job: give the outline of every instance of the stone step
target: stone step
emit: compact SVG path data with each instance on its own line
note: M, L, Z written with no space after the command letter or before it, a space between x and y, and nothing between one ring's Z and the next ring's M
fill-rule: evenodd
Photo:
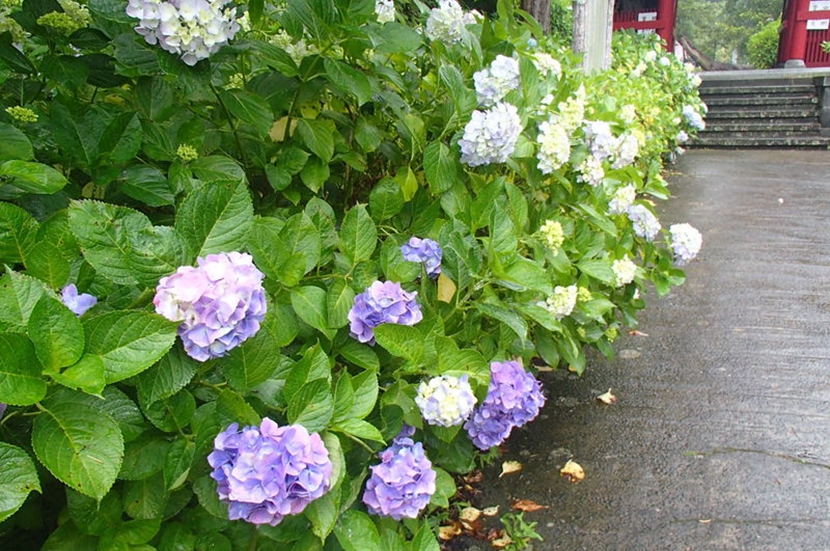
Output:
M743 94L756 95L791 94L815 94L816 90L816 86L811 82L803 84L761 85L735 85L731 84L727 86L722 85L716 86L706 83L702 84L699 90L700 96L713 96Z
M734 107L745 106L751 107L758 106L789 106L816 105L818 101L814 94L796 94L762 95L755 96L742 94L733 96L702 96L702 98L709 108L724 106Z
M821 129L821 123L817 120L779 119L765 119L761 120L743 119L741 120L717 120L711 121L706 127L705 132L809 132L818 133Z
M826 136L810 135L791 137L754 137L732 136L714 136L700 135L687 146L702 148L753 148L757 147L774 148L800 148L827 149L830 145L830 137Z
M731 106L727 108L717 107L709 110L705 117L706 122L718 119L801 119L808 118L817 120L818 114L816 106L802 107L766 107L762 109L743 110Z
M741 130L737 131L727 130L720 131L714 130L710 132L707 127L707 130L698 134L696 138L713 139L752 138L782 138L786 139L815 136L816 137L821 137L820 132L813 131L809 132L799 131L779 131L767 129L762 129L746 131Z

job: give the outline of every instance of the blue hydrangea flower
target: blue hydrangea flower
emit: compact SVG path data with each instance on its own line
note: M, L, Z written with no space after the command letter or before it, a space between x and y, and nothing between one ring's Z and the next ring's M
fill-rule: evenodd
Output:
M374 328L384 323L394 323L404 325L413 325L421 321L423 316L419 305L415 299L417 292L406 292L399 283L376 281L363 292L355 297L354 303L348 315L350 323L350 335L362 343L375 344Z
M471 118L465 127L463 137L458 141L461 151L461 161L471 167L495 163L502 163L507 161L513 153L517 141L522 129L521 120L516 107L511 104L502 102L485 111L477 110L473 111Z
M507 438L514 427L521 427L535 418L546 401L540 383L515 360L505 362L491 362L491 378L487 396L464 426L473 442L479 449L486 450L495 445L499 445Z
M448 375L443 375L431 379L420 384L415 401L427 423L447 427L459 425L469 417L475 407L476 399L468 380L468 376L455 377Z
M310 433L301 425L278 426L272 419L264 418L259 427L249 426L239 430L238 424L234 423L216 437L214 450L207 458L213 470L211 476L216 482L220 500L228 504L229 519L234 520L241 519L251 523L277 525L287 516L301 513L310 502L323 496L330 488L333 467L324 443L317 433Z
M182 322L178 330L187 354L199 361L220 357L252 336L258 331L267 309L265 294L262 284L264 276L254 265L251 255L235 252L208 255L198 259L198 267L187 266L181 267L173 274L160 280L154 300L156 312L170 320Z
M404 259L408 261L422 263L429 278L437 278L441 272L442 250L439 244L435 241L429 238L421 239L417 237L411 237L409 242L401 246Z
M392 445L380 453L381 463L370 467L371 473L366 485L362 500L372 514L390 517L397 520L404 518L416 518L421 510L425 508L436 489L436 473L426 455L420 442L416 443L403 432L394 440Z
M97 303L97 298L92 295L84 293L79 294L75 284L69 284L62 289L61 294L62 303L67 306L73 313L80 317Z

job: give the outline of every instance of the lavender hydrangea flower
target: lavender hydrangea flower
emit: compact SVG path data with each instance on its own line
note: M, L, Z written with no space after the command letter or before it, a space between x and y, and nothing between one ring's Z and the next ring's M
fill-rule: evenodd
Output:
M395 438L392 445L380 453L381 463L371 466L371 474L366 485L362 500L372 514L391 517L396 520L407 518L416 518L421 510L425 508L436 490L436 473L426 455L420 442L416 443L403 433Z
M208 255L198 259L198 267L183 266L170 276L161 278L154 299L155 311L169 320L182 322L178 329L188 355L200 362L222 356L255 334L259 329L267 308L262 282L264 275L254 266L252 257L246 253L233 252Z
M675 264L679 266L683 266L687 264L696 257L702 245L702 236L699 231L689 224L684 223L682 224L675 224L669 227L671 241L671 245L675 259Z
M324 443L317 433L310 433L301 425L279 426L269 418L264 418L259 427L249 426L240 430L235 422L215 438L214 450L207 458L213 470L211 476L216 482L220 500L228 504L229 519L234 520L241 519L251 523L277 525L287 516L301 513L310 502L321 497L330 489L333 466Z
M428 382L421 382L415 401L421 412L423 417L429 424L450 427L462 424L470 415L475 407L476 399L468 380L468 376L456 377L445 375L431 378Z
M632 222L635 234L649 241L653 241L661 229L661 224L654 214L645 206L641 204L635 204L628 209L628 219Z
M699 130L704 130L706 125L704 120L700 112L691 105L685 105L682 109L682 113L690 127Z
M486 107L490 107L503 99L510 91L518 88L520 84L520 76L518 60L499 54L490 66L474 73L474 83L479 105Z
M605 160L613 155L616 149L617 141L613 135L609 123L604 121L585 121L583 130L590 150L593 157L600 161Z
M491 378L487 396L480 406L476 408L471 418L465 423L464 427L473 442L479 449L486 450L493 446L501 444L510 434L513 428L525 425L536 417L545 401L540 382L528 372L515 360L505 362L491 362Z
M406 292L398 282L384 282L376 281L363 292L355 297L354 303L348 315L350 323L350 335L362 343L375 344L374 328L384 323L394 323L404 325L413 325L421 321L423 316L419 305L415 299L417 292Z
M416 237L412 237L407 244L401 246L402 253L405 260L413 262L419 262L423 264L428 277L433 278L437 278L441 271L442 250L437 242L429 238L423 239Z
M512 154L519 136L522 130L521 120L516 107L507 103L497 103L493 108L484 111L476 110L471 114L471 119L465 127L463 137L459 141L462 162L472 167L488 164L505 162Z
M92 295L84 293L79 294L75 284L69 284L62 289L61 293L61 297L63 304L79 317L91 308L97 304L97 298Z

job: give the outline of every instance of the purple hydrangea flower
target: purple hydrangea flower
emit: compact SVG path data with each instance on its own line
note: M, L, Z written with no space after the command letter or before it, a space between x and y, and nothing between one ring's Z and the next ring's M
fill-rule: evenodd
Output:
M231 520L241 519L254 524L269 524L276 527L285 516L299 514L312 501L324 495L330 489L333 466L323 442L318 433L310 433L301 425L279 426L269 418L264 418L259 427L249 426L239 430L238 424L234 423L216 437L214 450L207 458L213 470L211 477L216 480L219 499L229 505L229 516Z
M402 245L401 249L404 259L413 262L419 262L423 264L428 277L433 278L437 278L441 271L442 250L437 242L429 238L423 239L416 237L412 237L407 244Z
M355 297L354 303L348 315L350 322L350 335L362 343L375 344L374 328L384 323L394 323L404 325L413 325L421 321L423 316L419 305L415 299L417 292L406 292L399 283L376 281L363 292Z
M507 438L514 427L521 427L535 418L546 401L540 383L516 361L491 362L491 377L487 396L482 404L473 412L473 416L463 425L473 442L479 449L486 450L495 445L499 445Z
M267 308L262 281L264 275L254 266L252 256L242 253L233 252L208 255L198 259L198 267L182 266L173 274L160 280L154 300L156 312L172 321L181 321L178 331L188 355L200 362L222 356L257 332Z
M84 293L79 294L75 284L69 284L62 289L61 294L62 303L67 306L73 313L80 317L97 303L97 298L92 295Z
M396 520L404 518L416 518L421 510L425 508L436 489L436 475L431 462L427 457L420 442L416 443L403 432L395 438L392 445L380 453L381 463L370 467L372 472L367 482L362 500L367 506L370 513L390 517Z

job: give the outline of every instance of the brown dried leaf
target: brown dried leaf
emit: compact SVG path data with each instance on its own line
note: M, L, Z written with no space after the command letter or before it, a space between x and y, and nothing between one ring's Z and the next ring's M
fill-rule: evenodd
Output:
M463 522L471 523L476 521L482 514L482 511L474 507L467 507L462 509L459 515L459 520Z
M585 475L584 470L579 464L570 459L560 471L560 475L566 479L571 482L578 482L584 479Z
M498 532L499 537L490 540L491 545L497 549L503 549L507 547L513 543L512 540L505 531Z
M467 475L462 478L466 483L471 484L475 484L479 483L483 481L483 472L480 470L476 470Z
M648 334L635 329L636 330L633 330L629 331L629 335L636 336L644 337L648 337L649 336Z
M614 404L618 398L612 394L612 389L609 388L607 392L597 397L597 401L598 400L608 405Z
M499 506L495 506L493 507L489 507L482 510L483 514L488 517L492 517L498 515L499 510Z
M462 528L461 523L453 520L451 525L444 525L439 527L438 536L443 541L448 541L462 534Z
M498 478L500 478L507 474L511 474L521 472L523 467L521 463L517 461L505 461L502 466L502 471Z
M541 505L531 500L519 499L513 502L511 506L513 509L526 512L531 512L550 508L545 505Z

